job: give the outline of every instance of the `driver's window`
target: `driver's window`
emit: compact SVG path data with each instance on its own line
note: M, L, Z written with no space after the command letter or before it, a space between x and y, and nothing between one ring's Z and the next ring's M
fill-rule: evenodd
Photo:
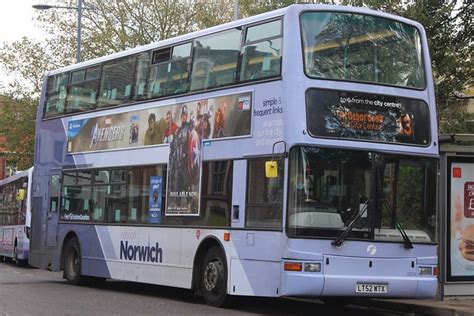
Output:
M278 160L278 176L274 178L267 178L265 175L265 161L269 159L248 160L247 198L246 227L273 228L280 228L282 224L283 188L283 172L284 160Z

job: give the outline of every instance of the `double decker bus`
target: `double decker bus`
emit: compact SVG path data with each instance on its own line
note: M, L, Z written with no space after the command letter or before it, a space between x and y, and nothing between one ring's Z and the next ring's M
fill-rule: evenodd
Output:
M293 296L322 297L434 297L437 288L436 175L438 148L433 83L426 35L420 23L392 15L361 8L320 5L293 5L285 8L52 71L45 76L37 119L31 256L30 265L55 271L63 270L68 283L79 284L86 280L110 278L192 289L203 296L208 304L222 306L230 295L244 295L268 297Z
M0 181L0 256L4 259L13 259L17 265L22 265L28 263L28 259L30 240L31 204L31 191L33 168L29 168L28 170L17 172L14 175Z

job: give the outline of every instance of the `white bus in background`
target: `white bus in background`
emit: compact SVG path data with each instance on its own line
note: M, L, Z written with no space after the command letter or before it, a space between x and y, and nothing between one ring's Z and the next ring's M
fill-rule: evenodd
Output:
M15 261L18 266L28 262L30 238L31 206L31 190L33 167L27 170L18 172L14 175L0 181L0 258L6 260L11 259Z

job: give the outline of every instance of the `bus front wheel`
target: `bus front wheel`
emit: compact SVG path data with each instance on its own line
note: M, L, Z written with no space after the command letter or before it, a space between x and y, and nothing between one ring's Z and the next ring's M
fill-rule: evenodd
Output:
M64 276L68 283L72 284L77 285L81 284L82 279L81 272L81 256L79 244L76 238L71 238L68 242L65 249L64 266Z
M227 268L224 254L220 247L214 247L209 249L204 258L201 276L202 293L207 304L212 306L221 307L225 305L227 301Z

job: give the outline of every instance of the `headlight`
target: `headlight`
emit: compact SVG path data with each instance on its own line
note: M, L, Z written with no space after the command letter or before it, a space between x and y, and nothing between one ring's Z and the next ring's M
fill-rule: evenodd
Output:
M321 263L305 263L304 266L304 271L307 272L320 272L321 270Z
M433 269L432 267L428 267L420 266L422 267L418 267L418 275L431 275L429 276L433 275Z

